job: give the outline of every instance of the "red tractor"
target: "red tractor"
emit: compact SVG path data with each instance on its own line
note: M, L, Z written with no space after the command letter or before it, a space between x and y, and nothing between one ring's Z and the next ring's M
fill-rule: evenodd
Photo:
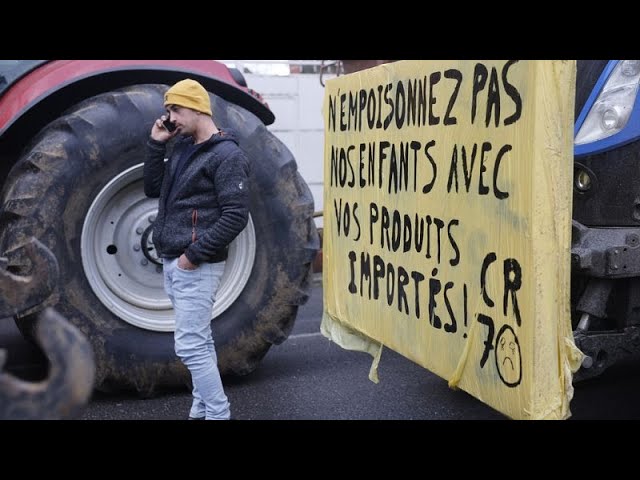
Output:
M37 340L36 318L47 307L52 307L89 340L95 361L95 387L102 390L132 388L147 396L160 386L189 385L189 375L175 354L173 343L174 315L163 289L162 261L155 252L151 230L157 210L157 200L144 197L142 175L146 141L153 121L164 112L163 94L171 84L188 77L201 82L210 93L215 123L235 131L252 164L250 221L231 246L224 278L211 316L221 373L243 375L253 371L272 345L282 343L291 331L299 306L307 301L312 263L319 248L319 236L313 220L314 200L289 149L266 129L276 118L259 94L248 88L241 73L213 60L62 60L52 61L0 60L0 176L3 180L0 202L0 281L0 308L0 313L10 314L24 334Z

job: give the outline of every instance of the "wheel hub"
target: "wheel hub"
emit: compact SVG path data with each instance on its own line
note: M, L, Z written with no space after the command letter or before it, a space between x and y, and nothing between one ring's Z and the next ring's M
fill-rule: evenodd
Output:
M153 228L153 224L150 224L144 231L141 238L141 243L140 248L145 257L151 262L157 265L163 266L163 260L158 254L153 244L152 233Z
M145 197L143 186L143 164L129 168L114 178L99 192L86 214L81 237L81 252L84 271L92 290L107 309L126 322L144 329L167 332L175 329L174 312L165 291L162 263L153 241L152 227L157 215L157 200ZM216 317L230 306L237 298L248 281L254 262L256 245L254 228L250 217L247 227L230 246L224 274L212 313L212 318Z

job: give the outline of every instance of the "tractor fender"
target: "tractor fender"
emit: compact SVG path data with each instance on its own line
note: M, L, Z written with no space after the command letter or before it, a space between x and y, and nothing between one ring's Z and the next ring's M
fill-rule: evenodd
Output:
M239 72L232 72L225 64L212 60L55 60L43 62L5 89L0 100L0 139L4 144L7 135L17 135L25 139L31 138L34 134L68 108L87 98L112 90L132 85L148 83L161 83L172 84L187 77L198 81L210 92L253 113L267 126L275 121L275 115L259 94L236 80Z

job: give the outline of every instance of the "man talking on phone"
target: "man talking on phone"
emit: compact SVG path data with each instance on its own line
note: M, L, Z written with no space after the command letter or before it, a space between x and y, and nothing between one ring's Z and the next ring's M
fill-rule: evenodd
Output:
M159 255L163 258L164 286L175 312L175 352L190 372L193 386L192 393L193 399L188 418L195 420L230 420L230 404L222 386L211 328L212 310L224 271L229 245L247 224L249 195L248 190L249 162L232 132L218 128L213 119L209 94L201 84L191 79L184 79L168 89L164 97L165 114L154 122L147 144L147 155L144 165L144 190L148 197L159 198L158 214L153 229L153 241ZM165 160L167 142L175 137L175 145L166 163Z

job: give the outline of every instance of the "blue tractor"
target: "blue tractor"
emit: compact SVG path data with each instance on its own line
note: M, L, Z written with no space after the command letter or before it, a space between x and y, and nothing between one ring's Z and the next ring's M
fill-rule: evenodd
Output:
M640 77L640 60L577 60L575 113L573 222L571 251L572 267L572 322L576 344L586 355L582 367L576 375L575 381L596 376L615 362L638 352L640 347L640 99L638 92Z

